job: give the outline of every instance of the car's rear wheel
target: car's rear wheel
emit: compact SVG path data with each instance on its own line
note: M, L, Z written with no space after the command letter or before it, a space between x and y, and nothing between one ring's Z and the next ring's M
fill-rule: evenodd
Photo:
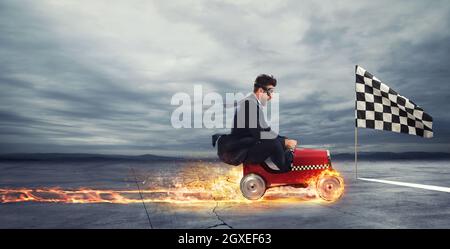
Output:
M344 190L344 185L343 180L341 177L330 175L324 175L318 179L316 187L318 193L321 198L327 201L335 201L339 199L342 195Z
M247 199L252 200L257 200L261 198L264 194L266 190L266 184L264 180L261 176L252 173L245 176L241 179L240 186L241 192L243 196Z

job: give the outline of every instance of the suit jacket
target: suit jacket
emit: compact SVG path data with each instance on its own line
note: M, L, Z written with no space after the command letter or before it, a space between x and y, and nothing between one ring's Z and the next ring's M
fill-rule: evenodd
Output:
M251 94L243 99L237 106L234 117L233 127L230 134L217 134L213 135L213 145L214 147L217 141L218 147L218 156L223 162L234 165L239 165L244 162L247 157L249 148L258 143L263 139L270 139L287 138L279 135L271 129L266 120L262 109L263 107L254 94Z

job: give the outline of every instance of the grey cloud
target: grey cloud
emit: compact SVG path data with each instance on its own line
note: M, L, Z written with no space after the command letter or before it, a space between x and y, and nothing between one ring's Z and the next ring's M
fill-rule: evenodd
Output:
M369 130L360 130L361 150L409 150L448 151L450 136L450 121L447 114L449 91L450 6L444 1L376 1L286 1L262 3L211 1L178 2L158 1L148 4L134 2L118 3L115 8L105 9L102 2L89 3L14 1L3 1L0 5L0 112L0 153L15 152L86 152L140 154L153 152L173 154L214 153L210 145L210 134L227 129L173 129L170 123L171 112L177 107L169 105L172 95L180 91L191 93L195 84L202 84L204 93L215 91L225 96L226 92L248 92L255 77L260 73L272 73L279 79L281 133L300 140L306 146L325 147L342 152L352 152L354 127L353 113L354 85L354 65L359 64L434 116L435 138L428 140L407 135Z

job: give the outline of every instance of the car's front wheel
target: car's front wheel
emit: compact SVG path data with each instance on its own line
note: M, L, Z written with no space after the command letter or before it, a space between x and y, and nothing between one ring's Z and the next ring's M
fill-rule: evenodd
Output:
M316 187L318 193L321 198L327 201L335 201L339 199L342 195L344 191L344 183L342 178L337 176L331 175L323 175L317 180Z

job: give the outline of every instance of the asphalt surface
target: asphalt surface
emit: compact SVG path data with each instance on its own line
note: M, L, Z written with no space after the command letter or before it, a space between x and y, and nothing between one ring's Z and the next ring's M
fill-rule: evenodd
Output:
M0 203L0 228L150 228L150 224L155 228L450 228L450 193L355 180L353 161L334 161L334 167L341 172L345 180L345 193L341 199L333 203L328 203L315 199L302 198L296 201L226 202L216 202L215 199L199 204L189 202L184 199L182 203L163 202L148 202L142 203L139 195L134 192L129 198L137 201L129 204L111 203L74 203L27 201L8 203ZM178 162L157 162L149 163L97 161L93 162L0 162L0 189L18 189L22 188L37 189L48 187L57 187L61 189L107 189L113 191L136 191L138 186L143 190L156 186L183 188L186 187L175 181L183 170L193 166ZM450 187L450 161L359 161L359 176L362 177ZM222 169L226 172L231 166L209 163L203 168ZM213 173L205 172L213 177Z

